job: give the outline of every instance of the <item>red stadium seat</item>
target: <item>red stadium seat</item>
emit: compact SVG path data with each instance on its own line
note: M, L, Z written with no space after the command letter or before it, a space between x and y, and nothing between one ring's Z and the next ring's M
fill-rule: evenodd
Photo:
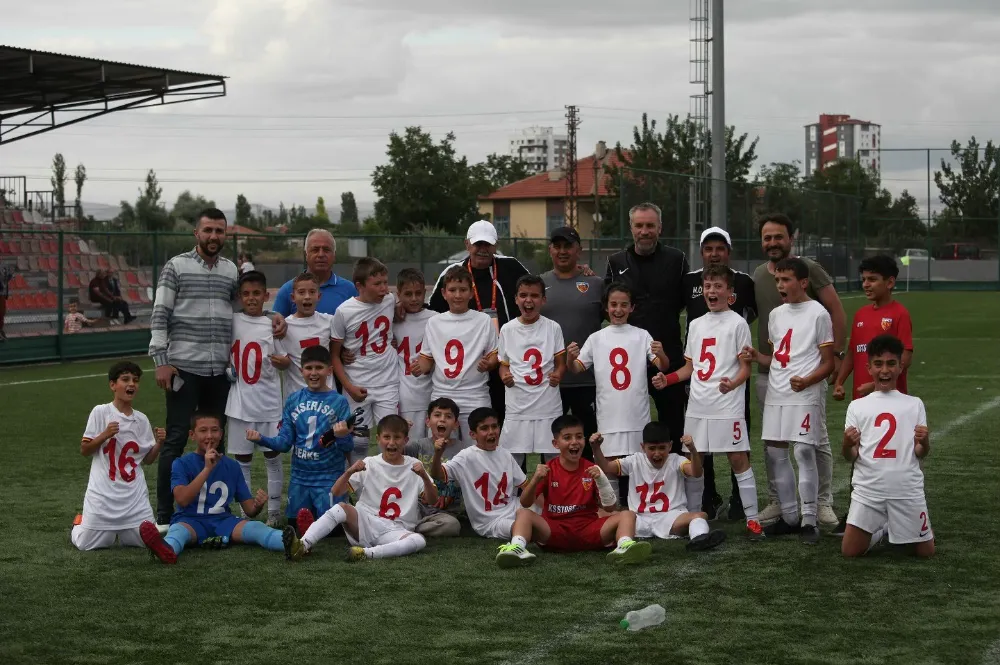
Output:
M126 261L125 257L122 255L118 255L117 258L120 270L125 271L130 269L130 267Z
M128 297L131 302L135 303L141 300L138 290L134 288L129 288L127 294L128 292Z
M128 272L124 275L129 286L139 286L139 282L138 278L134 272Z
M80 259L76 256L71 256L68 258L70 269L78 272L84 270L81 264Z
M42 252L41 247L41 241L35 238L30 241L30 245L31 253L35 254L39 254Z
M56 309L58 306L58 302L57 298L56 293L50 291L44 293L43 298L44 307L48 309Z
M63 243L64 250L64 254L73 255L79 255L80 253L79 247L78 243L71 241L67 241Z
M4 241L0 240L0 254L10 254L14 252L9 251L8 244Z
M142 271L137 274L139 286L147 287L152 286L149 272Z
M27 256L20 254L17 258L17 267L19 271L25 272L30 270L30 266L29 261Z
M21 224L25 223L24 216L20 210L13 210L12 213L12 218L13 222L17 224Z
M97 260L98 268L104 270L109 270L111 267L107 259L104 255L98 255Z
M83 286L79 277L77 273L73 272L67 273L69 286L73 288L79 288Z
M15 275L10 284L12 289L20 290L24 290L28 289L28 285L22 274Z
M21 310L25 309L24 297L19 293L17 294L12 294L8 300L7 305L8 309L14 311Z

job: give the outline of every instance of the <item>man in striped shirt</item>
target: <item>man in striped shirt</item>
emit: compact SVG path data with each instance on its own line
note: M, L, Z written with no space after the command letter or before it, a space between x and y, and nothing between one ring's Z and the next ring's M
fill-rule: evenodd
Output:
M198 244L193 250L173 257L163 266L158 283L150 322L151 334L149 353L156 365L156 384L166 391L166 438L160 455L157 479L157 522L168 525L174 510L170 481L173 461L182 455L187 442L191 416L196 411L205 411L221 416L225 410L230 383L226 375L232 338L231 328L239 274L235 263L219 255L225 244L227 222L224 213L213 207L201 212L194 233ZM284 318L275 314L273 321L275 335L282 336L285 329Z

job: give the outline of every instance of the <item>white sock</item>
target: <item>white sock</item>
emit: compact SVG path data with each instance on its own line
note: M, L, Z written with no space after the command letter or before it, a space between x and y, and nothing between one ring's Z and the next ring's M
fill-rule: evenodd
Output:
M704 475L697 477L684 477L684 484L688 512L701 512L702 502L705 486Z
M767 451L772 447L765 444L765 469L768 488L768 503L775 503L779 501L775 477L774 463Z
M253 491L251 483L251 472L252 462L248 462L238 461L240 468L248 490L253 494Z
M833 457L829 441L828 439L815 448L816 460L816 464L818 472L818 492L817 501L819 505L828 506L832 506L832 489Z
M689 525L689 538L693 540L699 536L709 533L710 529L708 522L703 518L694 518Z
M790 525L798 525L798 507L796 499L795 476L787 448L781 448L774 446L767 446L767 454L773 470L773 479L777 490L778 498L781 507L783 520Z
M283 476L282 461L280 455L272 458L265 457L264 461L267 475L268 507L268 513L275 513L280 511L281 498L283 485Z
M747 520L757 520L758 514L758 503L754 472L751 467L744 472L736 474L736 478L738 486L740 499L743 506L745 515Z
M866 551L867 554L869 552L874 548L880 543L885 536L887 529L887 524L878 529L872 534L870 543Z
M307 529L306 533L302 536L301 541L307 550L310 550L313 545L329 535L337 526L345 522L347 518L346 512L341 504L337 504L323 514Z
M629 536L623 536L617 540L617 546L620 547L625 543L627 543L634 540L633 539L633 538Z
M798 465L799 477L798 489L802 507L802 525L817 526L817 499L819 482L816 461L816 449L810 444L795 444L794 453Z
M371 559L390 558L403 556L414 553L422 549L426 546L426 540L421 534L412 534L399 539L397 541L364 549L365 554Z
M527 541L523 537L519 536L513 536L511 540L511 544L519 546L523 548L527 546Z

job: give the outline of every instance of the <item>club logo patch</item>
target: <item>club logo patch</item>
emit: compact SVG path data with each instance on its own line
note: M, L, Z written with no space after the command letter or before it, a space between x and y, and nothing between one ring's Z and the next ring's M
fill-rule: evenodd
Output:
M582 480L582 486L585 491L589 491L592 487L593 483L593 479L589 477L583 477Z
M893 318L881 318L881 327L883 331L888 331L892 325L893 321Z
M731 306L735 304L737 299L736 294L734 293L729 296L728 301L728 305Z
M588 293L590 287L590 283L583 281L577 281L576 286L577 290L582 294Z

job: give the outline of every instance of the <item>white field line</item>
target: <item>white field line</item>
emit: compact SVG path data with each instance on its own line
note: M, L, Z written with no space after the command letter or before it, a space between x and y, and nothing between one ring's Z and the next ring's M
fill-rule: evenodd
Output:
M982 665L1000 665L1000 639L996 639L985 651L982 660Z
M32 384L73 380L98 377L107 375L107 371L102 373L81 375L66 377L59 377L33 380L19 381L0 384L0 388L5 387Z

